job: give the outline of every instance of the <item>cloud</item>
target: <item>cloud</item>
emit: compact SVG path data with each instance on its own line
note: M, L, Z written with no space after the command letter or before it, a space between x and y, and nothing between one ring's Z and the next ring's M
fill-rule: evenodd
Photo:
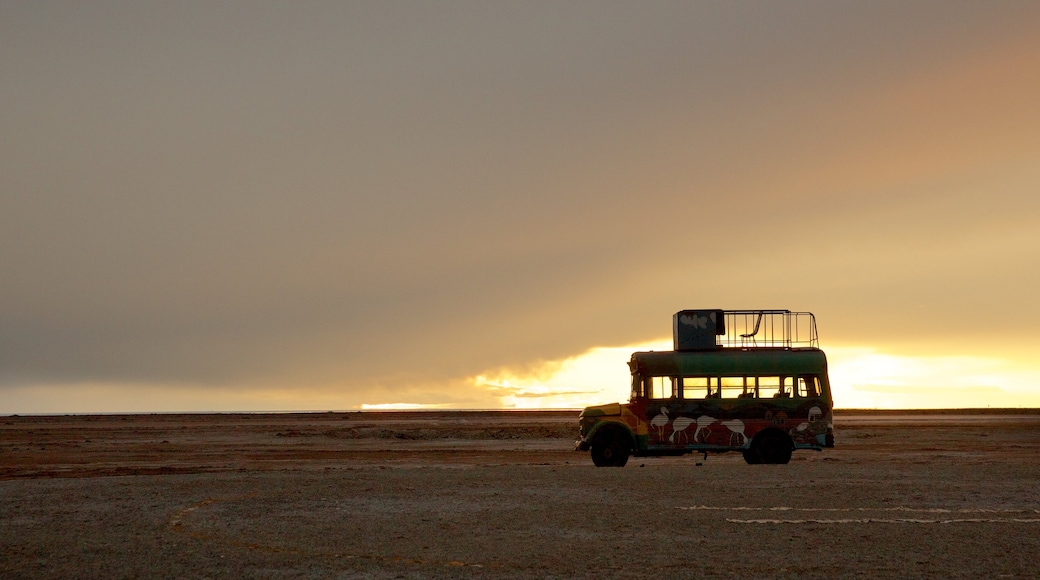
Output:
M5 274L0 310L0 388L100 384L142 388L341 393L344 406L401 402L488 405L498 400L468 379L497 368L522 369L545 360L567 360L593 347L646 342L669 332L671 313L686 308L787 307L818 312L822 337L947 344L952 349L1002 348L991 333L1031 344L1036 288L1038 150L1036 6L980 7L975 3L767 6L572 4L491 5L463 2L407 9L376 3L280 5L255 1L218 7L13 5L0 8L2 94L0 98L0 264ZM964 325L966 311L977 312L978 325Z

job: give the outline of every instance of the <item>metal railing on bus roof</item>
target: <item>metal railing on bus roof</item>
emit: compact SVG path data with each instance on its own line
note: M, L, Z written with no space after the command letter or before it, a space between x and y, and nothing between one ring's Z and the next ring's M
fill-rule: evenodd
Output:
M719 346L730 348L784 348L788 349L809 348L819 348L819 342L814 314L807 312L793 312L789 310L725 310L725 334L717 337Z

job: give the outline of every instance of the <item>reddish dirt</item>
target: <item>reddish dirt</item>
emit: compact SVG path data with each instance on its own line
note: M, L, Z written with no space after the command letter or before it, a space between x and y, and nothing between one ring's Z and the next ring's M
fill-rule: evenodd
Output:
M632 459L624 469L596 469L586 454L572 451L577 425L574 412L444 412L0 417L0 577L162 576L519 577L643 577L680 576L737 577L930 576L1036 577L1036 555L1040 553L1040 412L1026 411L992 413L837 413L837 448L820 452L798 451L787 466L746 466L738 454Z

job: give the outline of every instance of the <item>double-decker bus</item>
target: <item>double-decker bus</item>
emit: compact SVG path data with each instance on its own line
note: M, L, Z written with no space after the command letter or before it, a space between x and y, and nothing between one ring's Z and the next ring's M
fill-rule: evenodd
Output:
M595 466L625 466L630 455L653 456L740 451L748 464L788 464L794 449L820 450L834 446L832 401L825 354L819 347L814 314L784 310L683 310L673 316L674 351L633 352L629 365L632 377L630 402L587 407L580 413L578 450L590 451Z

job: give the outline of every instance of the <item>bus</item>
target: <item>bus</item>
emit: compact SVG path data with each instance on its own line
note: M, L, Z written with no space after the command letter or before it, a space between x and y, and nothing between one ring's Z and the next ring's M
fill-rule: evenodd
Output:
M596 467L623 467L631 455L640 457L740 451L747 464L788 464L795 449L821 450L834 447L833 407L825 353L820 349L814 314L784 310L683 310L673 315L673 351L634 352L629 362L632 389L629 402L586 407L579 416L579 437L575 450L589 451Z

